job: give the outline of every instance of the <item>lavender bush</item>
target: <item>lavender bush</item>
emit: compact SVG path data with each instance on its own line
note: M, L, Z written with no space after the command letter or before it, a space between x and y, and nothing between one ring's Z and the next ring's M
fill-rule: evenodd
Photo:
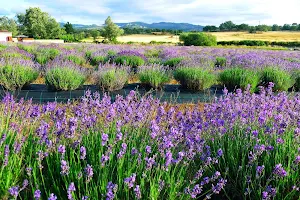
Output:
M161 89L165 83L169 82L170 80L170 75L168 71L167 72L167 68L159 65L153 65L151 66L145 66L140 68L138 72L138 76L141 83L154 88L157 89Z
M291 74L281 69L272 67L267 67L263 69L262 70L261 81L263 85L267 85L269 82L273 82L275 85L274 90L277 91L286 91L293 86L295 82L294 81L291 76Z
M74 90L78 88L83 85L86 79L86 72L81 68L70 61L62 61L60 62L56 60L54 60L54 61L48 64L45 70L45 80L46 84L49 88L50 89L59 90L63 90L67 91L70 90Z
M36 80L39 74L39 66L31 61L29 60L24 60L19 58L15 58L13 59L0 59L0 85L1 85L6 89L12 91L16 91L14 90L20 89L25 85L29 84L35 80Z
M100 65L98 70L95 74L95 78L98 85L102 90L108 91L112 91L122 89L127 82L129 77L128 68L121 66L120 66L108 64L104 65Z
M216 81L216 77L214 74L207 70L205 70L201 68L191 67L193 68L185 67L178 67L174 72L174 78L178 81L179 81L182 86L189 89L194 90L204 90L210 88Z
M260 82L260 74L254 70L247 69L243 69L238 67L234 68L231 68L223 70L219 75L219 81L230 90L238 89L239 88L246 89L249 84L251 87L251 92L255 92Z

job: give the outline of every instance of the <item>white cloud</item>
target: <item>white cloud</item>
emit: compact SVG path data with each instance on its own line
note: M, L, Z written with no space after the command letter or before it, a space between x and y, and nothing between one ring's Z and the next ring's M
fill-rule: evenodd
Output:
M0 7L5 9L0 10L4 15L14 16L15 12L19 12L23 11L30 6L32 7L37 6L49 13L59 21L69 21L72 23L99 24L103 23L105 19L108 15L112 16L114 21L119 22L141 21L148 22L157 22L161 21L178 22L184 22L204 25L211 24L218 25L224 21L231 20L236 23L247 23L255 25L259 23L264 24L268 24L300 23L300 11L300 0L210 0L100 0L42 0L11 0L8 5L7 0L0 0Z

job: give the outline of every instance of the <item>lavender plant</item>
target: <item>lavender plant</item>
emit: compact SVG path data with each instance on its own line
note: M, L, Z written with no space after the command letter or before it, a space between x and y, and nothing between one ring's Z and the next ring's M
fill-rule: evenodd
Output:
M207 70L197 67L178 67L174 72L174 78L178 81L179 81L182 86L189 89L194 90L204 90L210 88L216 81L216 77L214 74Z
M289 73L284 70L280 69L276 67L265 67L267 68L262 69L261 76L261 84L265 86L267 85L271 82L275 84L274 89L276 91L286 91L294 85L294 81Z
M151 66L144 66L139 69L138 74L139 79L141 83L154 88L157 89L162 89L163 85L168 82L170 81L170 74L165 67L158 65L153 65Z
M100 65L98 70L95 74L95 78L98 86L103 90L108 91L112 91L122 89L127 82L129 77L128 68L121 66L119 66L108 64L104 65Z
M229 89L231 90L238 89L240 88L245 89L250 85L251 85L251 92L255 92L257 89L257 87L260 82L260 74L254 70L247 69L243 69L238 67L234 68L232 68L226 69L220 72L219 77L220 82Z
M15 59L1 59L0 62L0 85L1 85L6 89L12 91L16 91L14 90L20 89L25 85L29 84L35 80L36 80L39 74L39 66L29 60L25 60L17 58L13 58Z
M50 89L59 90L64 90L66 91L71 90L75 90L83 85L86 79L86 74L84 70L73 64L75 63L64 61L59 62L57 61L53 61L53 62L49 64L46 68L45 73L45 80L46 84Z

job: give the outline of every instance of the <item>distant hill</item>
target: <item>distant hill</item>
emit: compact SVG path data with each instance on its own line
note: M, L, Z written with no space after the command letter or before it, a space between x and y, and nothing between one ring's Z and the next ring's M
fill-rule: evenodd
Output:
M127 23L115 23L122 28L128 27L129 28L147 28L156 29L154 28L161 29L178 30L187 31L201 31L203 30L203 26L186 23L182 23L164 22L154 23L150 24L142 22L131 22ZM96 24L91 25L73 24L73 27L76 29L99 29L103 26L95 25ZM60 23L61 27L62 26L66 23Z

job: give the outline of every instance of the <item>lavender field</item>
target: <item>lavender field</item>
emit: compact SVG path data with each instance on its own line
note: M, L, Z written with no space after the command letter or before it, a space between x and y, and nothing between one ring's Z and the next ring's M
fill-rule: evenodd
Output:
M164 89L164 84L176 83L189 90L205 90L214 85L222 86L224 95L208 104L182 105L161 102L150 95L142 97L132 90L127 97L120 96L114 101L107 95L102 98L99 93L88 92L78 101L71 101L65 104L50 102L46 104L36 104L31 101L17 100L9 93L0 102L0 199L108 199L255 199L298 200L300 192L300 95L290 91L298 91L300 87L300 56L299 52L187 47L94 45L52 45L38 46L30 45L8 46L3 43L0 47L0 83L5 90L12 91L19 90L37 81L48 86L50 90L75 90L86 84L94 84L99 86L99 91L111 91L121 89L125 84L136 82L160 90Z

